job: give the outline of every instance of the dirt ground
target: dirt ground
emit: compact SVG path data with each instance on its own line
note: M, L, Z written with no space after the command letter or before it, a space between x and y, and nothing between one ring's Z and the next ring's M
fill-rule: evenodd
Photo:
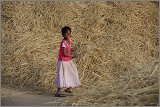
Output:
M22 91L17 89L5 87L2 87L1 90L1 106L55 106L62 105L66 98L70 97L72 97L67 94L66 93L66 97L55 97L53 93L53 95L50 94L50 95L39 93L37 91L37 93L26 91ZM69 103L68 105L70 105Z

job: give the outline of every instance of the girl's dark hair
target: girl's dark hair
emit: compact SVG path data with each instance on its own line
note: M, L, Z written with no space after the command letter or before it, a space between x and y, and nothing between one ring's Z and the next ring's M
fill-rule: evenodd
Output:
M63 36L68 30L71 32L71 28L67 26L63 27L61 30Z

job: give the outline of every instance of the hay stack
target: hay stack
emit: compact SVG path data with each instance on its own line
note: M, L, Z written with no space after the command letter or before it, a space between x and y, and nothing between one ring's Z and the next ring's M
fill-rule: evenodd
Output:
M154 105L158 104L158 76L157 78L158 70L158 47L159 43L158 32L158 2L48 2L6 2L2 2L2 46L3 50L2 55L2 84L7 84L11 86L15 86L48 92L54 92L56 88L53 83L56 73L56 64L59 46L62 37L60 31L63 26L67 25L72 28L72 37L73 45L75 51L81 51L82 54L73 61L78 61L77 66L82 86L77 89L78 97L73 97L73 99L67 100L64 104L69 103L75 105Z

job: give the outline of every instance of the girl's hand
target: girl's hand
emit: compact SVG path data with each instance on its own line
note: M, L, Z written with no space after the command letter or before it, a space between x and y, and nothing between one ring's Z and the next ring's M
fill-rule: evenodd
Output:
M79 56L81 53L81 51L79 51L78 54Z
M76 56L77 55L72 55L72 58L75 58Z
M79 50L78 54L72 54L72 58L74 58L80 55L81 53Z

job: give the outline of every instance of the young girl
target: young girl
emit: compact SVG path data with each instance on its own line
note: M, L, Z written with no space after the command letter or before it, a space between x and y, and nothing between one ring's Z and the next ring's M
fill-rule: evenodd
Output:
M62 33L63 38L60 44L60 46L58 58L57 67L57 75L55 80L55 84L56 84L58 88L56 93L55 96L58 97L65 97L64 95L60 94L61 87L62 88L66 88L65 91L65 92L70 93L72 93L70 89L77 86L81 84L78 77L78 72L76 67L72 59L73 58L77 57L71 53L71 39L70 41L71 30L68 26L64 26L66 27L63 27L61 31Z

